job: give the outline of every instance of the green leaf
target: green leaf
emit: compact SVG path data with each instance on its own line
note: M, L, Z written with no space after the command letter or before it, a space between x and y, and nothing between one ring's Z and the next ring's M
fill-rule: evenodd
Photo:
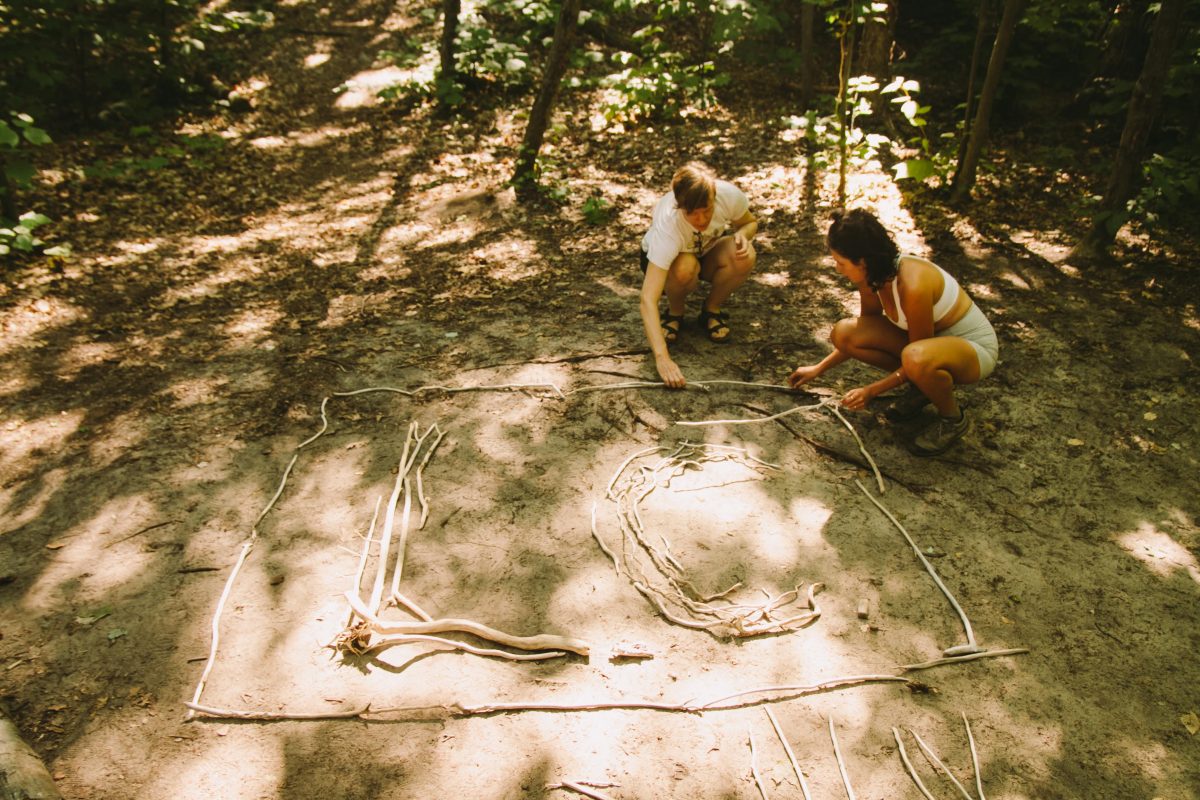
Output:
M24 161L18 161L5 164L5 172L10 179L21 187L28 187L31 181L36 172L32 165L28 162Z
M111 608L107 607L103 607L87 615L80 616L75 618L75 622L81 625L88 626L108 616L112 613Z
M8 255L11 251L11 248L6 244L0 241L0 256Z
M43 214L31 211L23 213L19 218L19 222L27 229L31 231L39 226L50 223L52 220Z
M35 127L27 127L24 131L24 137L30 144L37 145L45 145L52 141L48 134L42 129Z
M118 628L108 631L107 637L110 643L115 641L117 639L127 635L127 631L125 629Z
M44 255L55 257L61 257L65 258L70 256L72 252L69 245L58 245L45 249L43 252Z
M897 180L911 179L920 181L937 173L932 161L924 159L914 159L899 163L894 168Z
M4 121L0 121L0 145L4 145L10 147L16 147L19 142L19 138L16 132Z
M12 246L18 250L25 252L32 252L34 245L34 238L27 233L18 233L12 241Z

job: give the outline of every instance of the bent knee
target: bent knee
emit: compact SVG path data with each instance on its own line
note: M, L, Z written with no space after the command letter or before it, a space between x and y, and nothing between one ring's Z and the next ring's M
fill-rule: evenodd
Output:
M698 278L701 267L700 262L693 253L680 253L672 263L668 275L668 281L677 284L688 284L694 282Z
M830 342L836 348L843 351L847 350L854 343L857 319L853 318L846 318L837 322L833 327L830 334Z
M905 346L901 353L901 363L905 373L911 377L919 377L927 374L940 367L941 363L935 358L931 348L925 345L925 339Z

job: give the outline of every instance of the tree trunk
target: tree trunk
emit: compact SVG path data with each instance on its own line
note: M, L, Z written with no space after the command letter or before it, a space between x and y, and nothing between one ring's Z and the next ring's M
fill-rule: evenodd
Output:
M3 152L0 152L0 219L12 224L16 224L18 215L14 192L14 186L8 176L6 160Z
M971 130L972 113L974 106L978 66L982 56L983 46L987 36L987 32L991 25L991 0L980 0L978 18L977 30L972 53L968 76L963 125L956 157L956 165L962 165L964 158L967 144Z
M458 75L456 65L455 43L457 35L462 0L442 0L443 26L439 50L440 65L436 83L437 91L437 115L444 118L451 114L455 105L462 99L458 89Z
M898 16L898 0L887 0L886 10L880 13L868 12L864 26L860 49L860 74L869 74L876 78L881 84L885 84L891 77L891 60L895 28Z
M1089 230L1068 256L1068 260L1087 261L1103 257L1124 219L1126 203L1133 196L1145 149L1159 109L1177 36L1183 21L1186 0L1163 0L1154 27L1142 70L1134 86L1129 103L1126 120L1116 156L1098 212L1094 216Z
M450 83L457 81L457 72L455 62L455 45L461 8L461 0L443 0L442 7L444 20L439 52L440 56L440 69L439 76L441 80Z
M16 728L0 709L0 800L61 800L61 796L43 763L30 747L24 742Z
M837 102L837 111L839 130L839 162L838 205L844 208L846 201L846 179L848 155L848 134L847 127L849 114L847 108L848 83L852 72L852 58L856 28L854 11L855 7L854 0L850 0L849 6L839 39L840 47L839 74L839 82Z
M1008 49L1011 43L1015 29L1025 6L1025 0L1005 0L1003 14L992 50L979 101L979 105L964 154L955 172L951 197L951 204L960 203L968 199L975 180L975 175L980 154L989 134L990 117Z
M581 0L563 0L539 94L532 108L518 157L512 181L518 194L523 200L536 196L537 188L536 161L553 108L558 88L566 71L572 47L572 42L578 23Z
M809 2L801 2L799 10L800 16L800 55L801 85L800 108L806 111L810 108L813 98L814 74L815 66L814 61L814 26L815 6Z

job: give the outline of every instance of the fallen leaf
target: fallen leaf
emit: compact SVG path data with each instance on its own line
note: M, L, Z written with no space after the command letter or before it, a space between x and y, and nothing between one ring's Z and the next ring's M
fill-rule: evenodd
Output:
M1180 716L1180 720L1191 736L1196 735L1200 730L1200 719L1195 712L1189 712Z
M1157 419L1157 414L1153 412L1147 411L1143 416L1144 420L1149 421L1153 421Z
M55 550L60 549L65 546L65 542L57 541L59 542L50 542L45 545L46 549Z
M128 632L124 629L118 629L109 630L107 637L110 642L113 642L117 639L125 636Z
M1077 438L1071 438L1066 440L1066 444L1070 446L1075 447L1083 446L1086 443L1082 440Z

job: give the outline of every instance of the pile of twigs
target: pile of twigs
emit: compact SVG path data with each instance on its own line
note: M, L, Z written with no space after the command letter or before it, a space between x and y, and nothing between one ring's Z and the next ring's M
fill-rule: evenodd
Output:
M627 575L635 588L669 621L685 627L707 631L718 638L745 637L791 631L814 623L821 614L814 597L823 587L821 583L810 584L803 595L799 587L757 603L713 602L725 599L742 586L740 582L716 594L703 595L687 576L684 566L672 551L670 541L661 533L652 534L646 530L640 511L641 504L657 489L669 487L672 479L689 470L702 469L707 462L736 461L759 475L780 470L779 466L757 459L741 448L722 445L684 442L672 451L665 447L654 447L639 451L622 463L607 486L606 498L614 504L621 533L620 558L600 536L593 507L592 532L601 549L611 558L618 575ZM790 607L803 596L807 605L799 610ZM634 464L639 460L658 455L652 464Z

